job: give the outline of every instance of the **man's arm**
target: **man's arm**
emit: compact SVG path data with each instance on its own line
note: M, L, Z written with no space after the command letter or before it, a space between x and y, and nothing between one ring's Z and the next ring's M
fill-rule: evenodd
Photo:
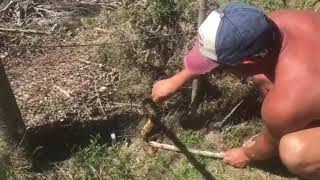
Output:
M312 121L312 110L315 107L314 100L311 99L316 96L316 92L315 88L308 88L308 96L303 96L306 92L306 87L312 87L312 83L308 74L298 73L293 73L294 67L291 66L291 71L289 72L281 70L279 76L280 78L276 79L274 86L269 92L264 100L261 112L262 114L262 118L267 129L253 138L245 142L242 147L236 148L225 152L225 162L238 167L244 167L250 162L256 160L263 160L271 157L277 155L279 142L282 136L288 133L303 129Z
M186 83L199 76L198 74L194 74L189 71L189 70L185 68L178 73L170 78L159 81L158 82L154 84L152 91L152 98L154 102L158 102L163 101L167 99L173 95L176 91Z

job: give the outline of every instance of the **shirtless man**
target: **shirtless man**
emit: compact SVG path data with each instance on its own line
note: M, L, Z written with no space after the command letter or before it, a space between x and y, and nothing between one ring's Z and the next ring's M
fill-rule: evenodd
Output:
M212 71L218 66L233 66L244 71L253 76L257 86L264 96L261 112L266 129L244 143L242 147L229 150L225 152L224 162L239 167L244 167L253 161L264 160L279 155L284 165L294 174L309 179L320 179L320 131L320 106L320 67L320 15L314 12L293 10L279 10L266 15L257 7L242 3L230 3L219 11L213 11L199 28L199 40L185 58L185 68L174 76L157 82L152 89L152 97L155 102L159 102L165 100L175 93L181 86L202 74Z

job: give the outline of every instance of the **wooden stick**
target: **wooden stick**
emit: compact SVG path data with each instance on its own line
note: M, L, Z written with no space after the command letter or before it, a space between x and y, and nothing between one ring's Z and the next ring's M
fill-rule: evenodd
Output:
M42 34L51 35L49 34L51 33L42 31L30 30L18 29L4 28L0 28L0 31L6 32L19 33L23 33L38 34Z
M199 28L201 24L202 24L206 17L206 12L207 0L199 0L199 6L198 23L198 28ZM198 78L197 78L192 81L192 87L191 100L191 104L193 104L196 98L197 97L200 90L199 89L199 83L200 79ZM197 107L193 106L191 107L197 109Z
M224 158L224 153L222 152L217 153L208 151L204 151L192 149L186 149L191 153L197 155L209 157L213 158L222 159ZM182 151L178 148L172 145L158 143L153 141L149 142L149 144L153 147L159 148L163 149L177 152L181 152Z

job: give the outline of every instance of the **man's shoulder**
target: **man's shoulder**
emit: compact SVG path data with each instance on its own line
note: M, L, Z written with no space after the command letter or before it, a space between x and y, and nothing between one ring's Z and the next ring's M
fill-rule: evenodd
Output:
M283 22L282 20L288 21L289 19L290 23L292 21L298 22L300 20L304 20L316 18L320 18L319 14L311 10L307 10L289 9L281 9L279 10L273 11L267 14L267 16L271 19L276 22Z
M273 11L272 11L267 14L268 17L272 19L275 18L283 17L288 15L295 14L300 12L300 10L292 9L281 9Z
M293 15L310 14L317 14L317 13L311 10L304 10L289 8L291 9L287 8L289 9L281 9L269 12L267 15L268 17L281 16Z

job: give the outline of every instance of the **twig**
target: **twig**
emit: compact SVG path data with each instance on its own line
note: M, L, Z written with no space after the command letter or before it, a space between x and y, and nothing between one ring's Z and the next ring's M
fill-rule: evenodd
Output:
M104 29L97 27L94 28L94 29L100 32L107 33L108 31Z
M79 61L87 64L91 64L96 65L101 68L101 67L105 66L103 64L92 62L81 59L76 59ZM114 69L110 67L109 67L107 68Z
M68 98L71 98L70 94L65 90L56 85L53 86L56 88Z
M111 104L114 104L120 106L129 106L138 107L138 108L143 106L141 104L129 103L123 103L115 102L111 102Z
M137 104L131 104L133 105L129 104L116 104L114 105L105 105L105 108L110 109L117 108L128 107L128 106L132 108L132 107L139 108L142 106Z
M230 112L230 113L225 116L223 120L214 124L215 127L222 128L222 127L228 119L235 111L244 101L242 99Z
M0 4L0 13L3 12L5 12L6 11L17 3L18 2L14 0L9 2L8 1L10 0L6 0L1 3Z
M221 121L223 125L226 121L235 111L244 101L242 99L230 112L226 117L225 115L225 118Z
M186 149L191 153L197 155L209 157L213 158L222 159L224 158L224 154L223 152L215 153L217 152L204 151L192 149ZM158 143L153 141L149 142L149 144L153 147L159 148L163 149L177 152L181 152L181 150L175 146L171 145Z
M49 34L51 33L42 31L30 30L20 29L4 28L0 28L0 31L6 32L19 33L23 33L38 34L42 34L51 35Z
M40 11L41 11L45 12L50 15L56 17L63 16L63 15L67 16L67 15L72 13L68 12L59 12L61 13L57 12L44 8L38 7L34 7L35 11L40 14L39 10Z
M92 120L92 117L90 116L91 112L90 111L86 105L84 105L84 111L87 116L89 120Z
M99 91L98 93L97 88L96 79L94 79L94 86L95 94L97 98L97 101L100 107L100 111L101 110L104 117L105 118L106 118L106 114L102 105L102 104L101 100L99 96Z

